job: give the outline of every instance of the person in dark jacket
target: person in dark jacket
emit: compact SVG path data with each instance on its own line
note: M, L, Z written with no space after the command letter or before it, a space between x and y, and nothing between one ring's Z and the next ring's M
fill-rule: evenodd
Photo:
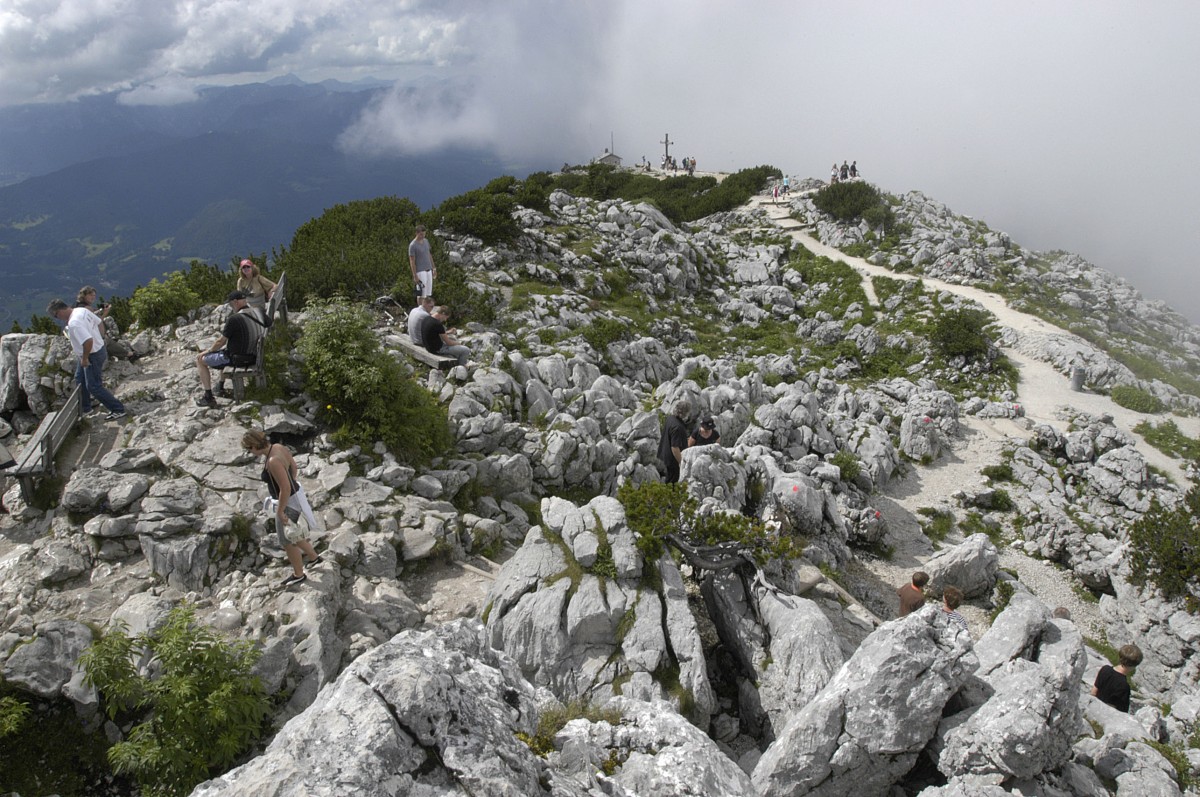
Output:
M675 403L671 416L667 417L664 423L658 452L658 456L663 466L667 483L679 482L682 451L688 447L688 430L687 423L691 416L692 411L690 403L684 399Z

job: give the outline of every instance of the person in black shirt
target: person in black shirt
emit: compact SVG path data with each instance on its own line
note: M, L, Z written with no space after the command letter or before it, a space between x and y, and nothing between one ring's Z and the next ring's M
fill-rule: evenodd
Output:
M691 435L688 440L688 447L692 447L716 444L720 441L720 433L716 430L714 419L710 416L705 416Z
M666 484L679 482L682 451L688 447L688 433L687 422L691 415L691 404L685 400L679 400L674 406L672 414L665 419L658 453L658 457L664 467Z
M248 307L246 293L236 290L230 293L227 300L233 311L226 320L220 337L197 357L197 366L200 380L204 393L196 402L199 406L216 408L217 404L212 387L211 369L222 369L229 366L239 367L255 365L258 340L262 337L264 326L253 308Z
M1136 645L1130 644L1122 647L1118 652L1118 665L1115 669L1109 665L1103 666L1098 673L1091 694L1107 704L1123 712L1129 712L1131 693L1128 677L1142 661L1143 655L1140 649Z
M434 354L456 358L459 365L466 365L471 352L447 331L445 323L449 316L449 309L444 306L436 306L430 313L429 317L421 319L419 329L423 347Z

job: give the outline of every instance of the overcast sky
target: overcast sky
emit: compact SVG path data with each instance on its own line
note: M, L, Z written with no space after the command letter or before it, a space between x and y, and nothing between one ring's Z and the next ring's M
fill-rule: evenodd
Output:
M391 97L345 133L346 147L371 151L418 151L449 143L493 144L515 162L584 162L610 144L629 162L658 157L669 132L675 154L696 156L701 171L771 163L794 175L826 178L832 161L857 160L867 178L894 194L916 189L1010 234L1023 246L1073 250L1200 321L1200 226L1195 198L1200 182L1200 46L1200 2L873 0L869 2L776 0L428 0L0 0L0 106L120 90L131 104L185 102L199 84L256 82L292 72L306 80L376 76L417 84L422 92Z

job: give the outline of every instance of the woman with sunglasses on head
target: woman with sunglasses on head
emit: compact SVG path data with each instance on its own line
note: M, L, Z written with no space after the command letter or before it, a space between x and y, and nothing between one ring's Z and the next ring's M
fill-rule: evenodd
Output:
M251 259L243 259L240 264L236 289L246 294L247 305L263 310L270 299L276 284L262 276L257 265Z

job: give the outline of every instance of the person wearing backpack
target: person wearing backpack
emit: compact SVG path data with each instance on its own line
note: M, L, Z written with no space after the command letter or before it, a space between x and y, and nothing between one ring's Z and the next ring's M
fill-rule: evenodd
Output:
M246 294L238 289L229 294L227 300L233 310L226 320L219 338L196 358L196 362L203 393L196 401L198 406L213 408L218 406L212 387L211 369L220 370L230 366L237 367L252 366L256 364L258 342L264 333L264 325L255 309L248 306ZM218 384L218 390L223 394L223 377Z

